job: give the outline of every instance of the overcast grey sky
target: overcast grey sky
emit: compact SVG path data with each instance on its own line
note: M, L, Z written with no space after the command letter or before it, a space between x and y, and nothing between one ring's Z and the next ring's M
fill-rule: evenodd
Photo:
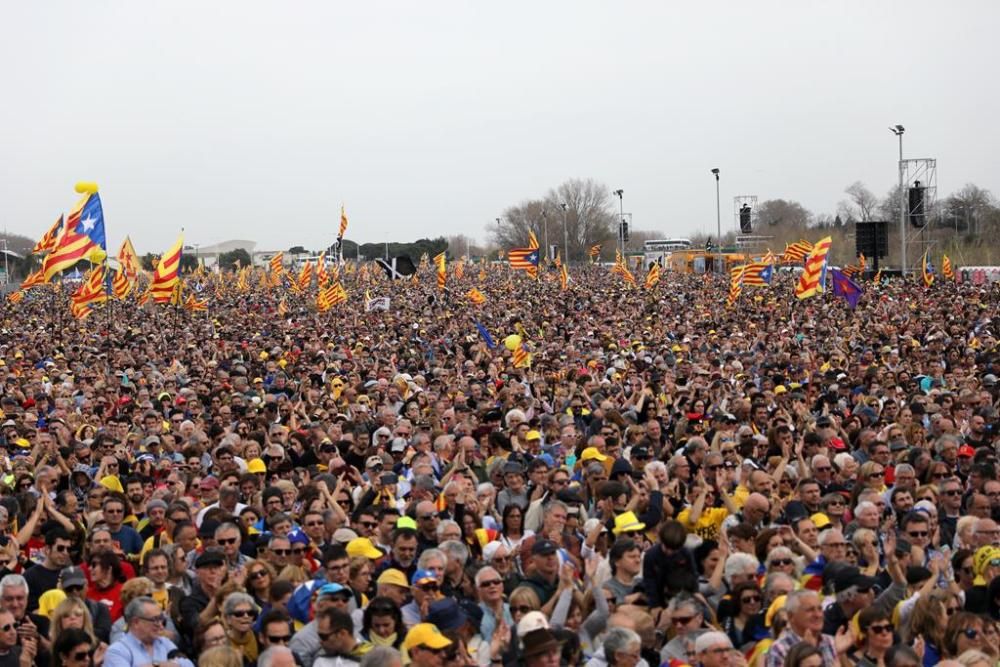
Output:
M341 201L347 205L350 238L364 242L466 233L485 240L485 228L506 206L539 195L570 177L590 177L625 191L625 209L634 213L634 226L682 236L715 228L715 194L710 167L721 167L724 224L731 223L733 195L796 199L814 212L833 212L847 185L861 179L881 197L896 180L896 143L887 126L905 124L904 150L909 157L937 157L942 194L969 181L1000 191L996 133L999 1L864 1L564 2L276 2L203 0L199 2L8 2L0 29L3 93L0 105L0 226L36 238L75 201L74 182L95 179L101 186L111 250L129 233L140 253L165 250L183 226L187 243L207 244L234 238L256 238L261 248L318 247L334 239Z

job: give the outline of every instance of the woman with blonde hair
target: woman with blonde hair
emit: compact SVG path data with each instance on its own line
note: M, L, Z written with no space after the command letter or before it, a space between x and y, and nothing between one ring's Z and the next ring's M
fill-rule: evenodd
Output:
M511 593L509 600L509 606L512 618L516 623L526 614L532 611L538 611L541 607L540 599L532 588L525 586L520 586Z
M288 564L281 570L276 579L278 581L288 581L297 586L310 580L311 578L305 568L296 565Z
M198 667L243 667L243 660L238 651L229 646L217 646L207 650L200 655L198 659Z
M84 630L94 639L94 631L92 617L86 605L81 599L74 597L67 597L58 605L52 613L49 636L50 641L54 644L59 636L64 630L72 628ZM95 638L93 643L97 643Z

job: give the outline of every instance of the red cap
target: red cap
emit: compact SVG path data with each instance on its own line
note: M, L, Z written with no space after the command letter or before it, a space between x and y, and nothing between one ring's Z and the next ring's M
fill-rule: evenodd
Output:
M844 442L841 438L835 438L831 438L830 443L831 447L838 450L843 450L847 448Z
M958 457L965 457L972 458L975 454L975 449L968 445L962 445L958 450Z

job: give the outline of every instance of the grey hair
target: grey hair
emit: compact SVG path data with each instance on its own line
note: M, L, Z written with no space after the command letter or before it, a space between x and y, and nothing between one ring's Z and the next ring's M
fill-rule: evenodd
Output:
M142 609L147 605L152 605L159 608L159 604L151 597L147 596L141 596L131 600L124 610L124 617L126 622L130 622L142 613ZM0 588L2 588L2 582L0 582Z
M699 600L689 593L680 593L672 598L668 605L668 610L672 613L684 607L688 607L692 608L698 613L705 617L706 610Z
M498 576L500 575L493 567L489 566L484 566L477 571L474 578L475 583L478 588L481 583L482 579L491 574Z
M666 465L661 461L653 461L645 465L647 466L643 469L651 471L655 474L657 471L667 472Z
M630 629L622 627L614 627L605 636L603 644L606 659L608 664L611 665L616 663L615 654L619 651L626 650L629 646L634 646L638 647L641 643L641 639L637 633Z
M730 555L726 561L724 568L724 577L727 583L731 584L731 578L735 575L744 573L748 569L753 568L755 571L759 566L759 562L754 555L738 552Z
M496 491L495 485L491 482L487 481L479 484L476 488L476 493L484 493L488 491Z
M453 520L447 519L439 522L439 523L436 529L436 534L438 539L441 539L445 530L446 529L453 526L458 527L461 532L461 529L457 522Z
M0 579L0 597L6 594L7 588L12 588L23 587L27 592L28 588L28 584L25 578L19 574L9 574Z
M870 537L872 539L878 544L878 538L874 530L863 528L857 528L853 534L850 541L855 548L860 549L859 544L865 539Z
M448 540L438 545L440 551L445 554L449 562L457 562L462 568L467 563L470 555L468 547L460 541L454 540Z
M258 611L259 609L253 598L248 594L240 592L232 592L224 600L222 612L227 616L232 614L235 610L237 606L249 604L253 610Z
M797 582L795 578L783 572L771 572L765 576L764 583L764 589L765 593L770 593L775 585L782 581L786 581L792 585L793 589Z
M819 597L818 592L808 589L801 589L790 592L786 597L785 608L789 614L795 613L798 609L803 599L808 596L814 596Z
M954 444L958 447L961 443L957 437L950 434L942 434L937 440L934 445L935 451L940 455L943 451L945 444L950 443Z
M843 536L842 532L836 529L831 529L829 530L825 530L820 532L818 542L821 547L826 545L826 543L832 540L834 535L839 534L842 540Z
M226 522L219 525L216 529L214 535L217 540L218 536L223 532L235 530L237 533L237 539L240 539L241 536L239 527L233 522Z
M519 418L521 423L526 422L527 420L525 413L519 409L515 408L507 412L505 416L504 423L509 430L511 427L511 423L514 418Z
M784 546L779 546L768 553L766 560L766 567L770 567L774 559L779 558L786 558L792 561L796 575L800 575L802 570L802 562L795 554L792 550Z
M439 548L430 548L424 550L420 555L417 564L418 569L425 569L430 560L434 558L441 559L443 566L447 566L447 555Z
M901 472L912 473L916 473L915 468L910 464L906 463L902 463L895 466L895 472L897 476Z
M262 652L258 657L257 663L257 667L270 667L277 656L285 654L289 655L294 659L294 653L286 646L276 645L270 647ZM366 658L380 649L385 647L376 647L366 654ZM365 664L363 659L362 664Z
M568 513L568 506L561 501L557 500L553 500L546 506L544 514L547 519L555 509L560 509Z
M375 646L363 656L360 662L360 667L378 667L389 664L397 663L401 663L401 654L395 649L388 646ZM268 665L262 665L260 659L258 659L258 667L271 667Z
M878 513L878 507L873 502L869 501L860 501L855 508L855 516L862 511L870 508L875 509Z

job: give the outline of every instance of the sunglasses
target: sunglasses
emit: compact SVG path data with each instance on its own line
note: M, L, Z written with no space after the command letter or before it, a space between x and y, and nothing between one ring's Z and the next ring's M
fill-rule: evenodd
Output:
M793 564L793 559L782 558L780 559L775 559L771 561L771 565L776 566L787 566Z
M525 614L530 612L534 610L534 608L530 606L526 605L511 605L509 610L513 613L518 613Z
M758 595L750 596L741 599L741 603L745 604L758 603L762 602L762 597Z
M290 635L283 635L279 636L271 635L267 635L269 643L276 644L286 644L290 643L292 636Z
M248 578L252 580L263 578L269 575L266 570L261 569L248 574Z
M15 629L16 626L13 624L6 624L2 626L0 626L0 631L4 632L8 632Z
M484 581L479 584L480 588L486 588L497 585L502 585L502 579L496 579L494 580Z
M291 549L284 549L272 548L271 551L274 554L278 556L286 556L292 553Z
M873 625L869 626L868 631L874 634L891 634L893 631L893 626L890 624L880 624L878 625Z
M70 658L75 661L80 661L87 660L92 656L92 651L88 650L81 650L74 653L70 655Z
M907 531L908 536L916 538L921 538L928 537L929 533L928 531Z
M228 538L226 539L217 539L216 542L220 545L226 546L227 545L235 545L239 540L239 538Z
M694 620L695 616L689 616L685 617L673 617L670 622L674 625L685 625L689 623Z
M256 618L256 612L252 610L238 610L230 613L229 616L233 617L242 618Z

